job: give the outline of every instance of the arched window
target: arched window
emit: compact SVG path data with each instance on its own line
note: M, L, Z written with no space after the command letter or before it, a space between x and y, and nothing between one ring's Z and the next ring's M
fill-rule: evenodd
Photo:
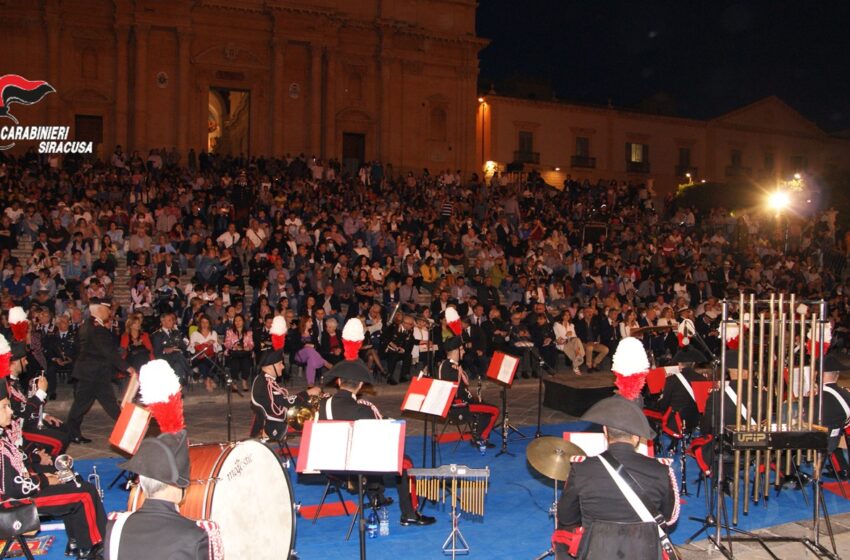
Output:
M429 138L438 141L445 141L447 136L447 111L442 107L432 107L430 114L430 131Z

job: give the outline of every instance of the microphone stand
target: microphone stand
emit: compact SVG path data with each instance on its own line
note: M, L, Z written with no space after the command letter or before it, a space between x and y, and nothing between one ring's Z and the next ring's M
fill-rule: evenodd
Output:
M218 371L224 379L226 392L226 406L227 410L226 417L227 441L232 441L232 392L235 391L241 398L245 398L243 392L234 384L228 368L223 367L207 355L205 351L201 351L191 358L190 362L199 357L201 357L206 360L212 365L213 369Z

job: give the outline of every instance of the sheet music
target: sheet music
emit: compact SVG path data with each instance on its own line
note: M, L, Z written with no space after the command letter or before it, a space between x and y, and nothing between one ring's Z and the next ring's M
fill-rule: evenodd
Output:
M510 383L518 362L518 358L505 354L501 363L497 377L499 381L506 384Z
M427 414L442 416L446 403L451 396L454 385L452 382L440 380L434 380L429 391L422 404L420 411Z
M607 441L603 433L595 432L572 432L567 434L569 441L577 446L589 457L596 456L602 453L608 448Z
M311 440L321 444L310 446L306 470L313 471L346 471L346 459L348 455L352 426L351 422L343 422L326 421L324 422L314 422L312 426Z
M353 433L351 435L350 451L346 470L357 472L399 472L401 455L399 448L403 429L405 425L404 421L392 420L359 420L354 423Z
M405 405L405 410L420 411L423 403L425 399L425 395L410 393L407 398Z

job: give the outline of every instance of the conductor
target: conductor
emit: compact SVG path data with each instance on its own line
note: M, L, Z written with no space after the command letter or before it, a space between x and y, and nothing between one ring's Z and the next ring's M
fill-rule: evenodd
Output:
M111 380L116 370L135 374L136 370L125 362L121 356L117 342L106 324L110 320L111 308L109 304L98 300L90 305L90 319L84 323L80 330L80 351L71 376L77 381L74 394L74 399L65 424L72 443L88 443L92 441L82 435L81 426L83 418L96 399L109 416L116 420L121 412L112 387Z

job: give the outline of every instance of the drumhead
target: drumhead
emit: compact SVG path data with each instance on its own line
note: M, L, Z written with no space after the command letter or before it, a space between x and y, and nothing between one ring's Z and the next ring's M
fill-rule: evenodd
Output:
M205 499L204 503L209 505L210 511L203 511L203 517L217 522L220 528L226 558L249 558L253 560L274 559L288 559L294 543L295 527L294 503L289 476L272 450L263 443L251 439L237 443L222 460L217 470L215 486L209 485L206 492L213 491L212 500Z

